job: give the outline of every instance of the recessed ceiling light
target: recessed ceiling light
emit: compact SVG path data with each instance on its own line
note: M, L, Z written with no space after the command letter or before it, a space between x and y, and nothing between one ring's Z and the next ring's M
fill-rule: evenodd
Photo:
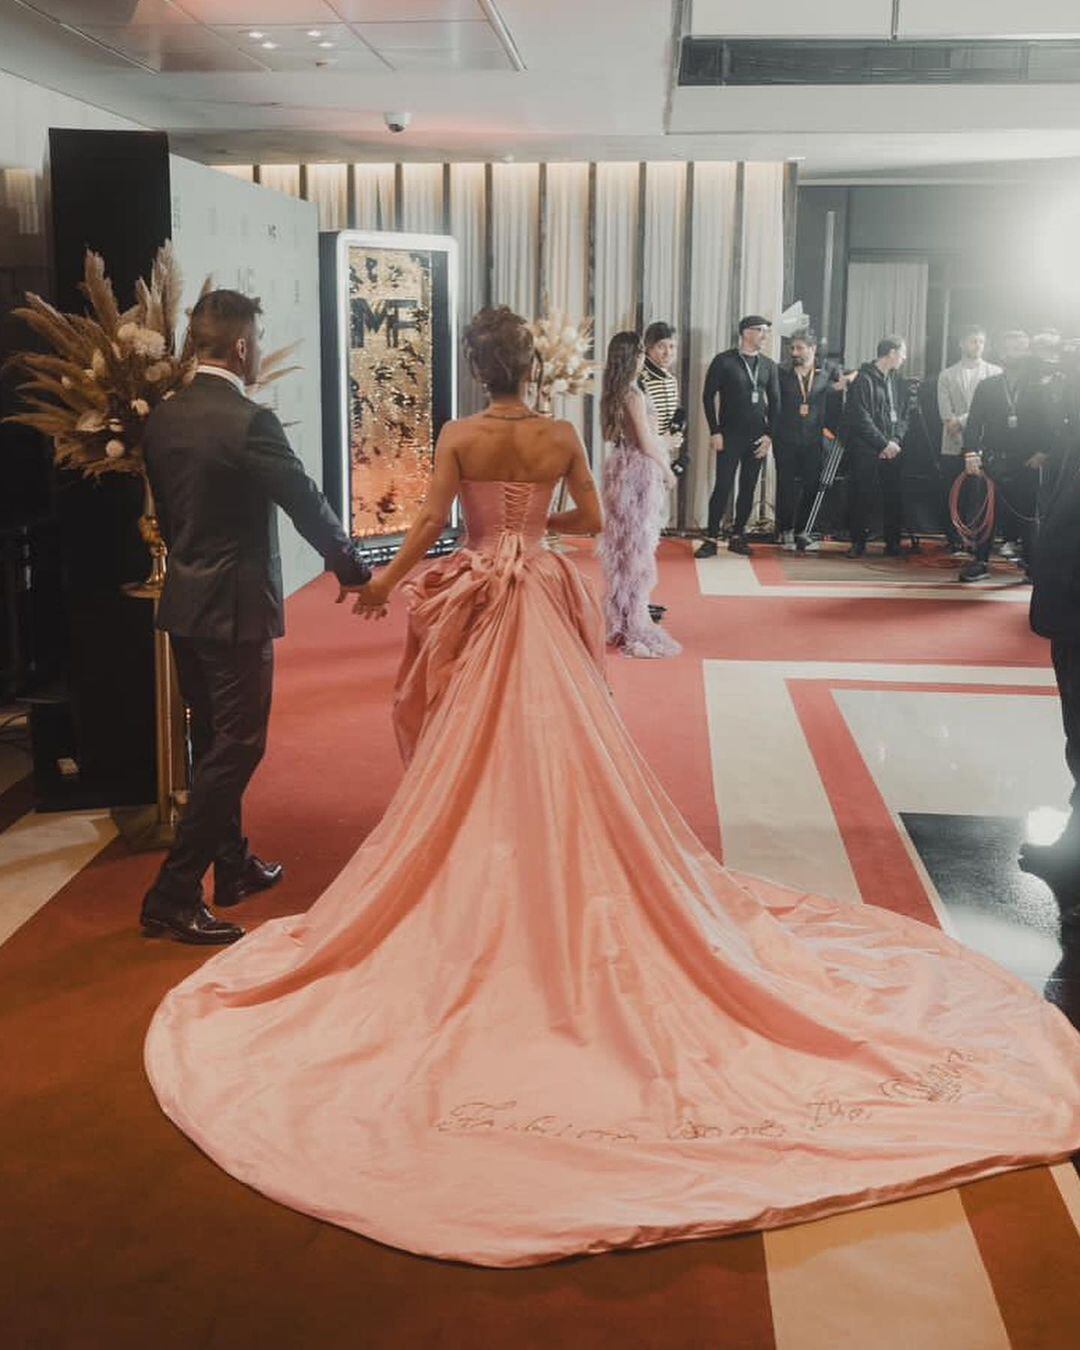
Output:
M258 40L263 38L264 36L263 32L255 30L251 30L249 33L249 37L254 40Z
M316 39L322 37L322 30L308 30L307 35L311 38Z
M267 50L272 50L277 48L278 44L273 41L265 41L260 45Z
M326 40L318 42L318 46L323 49L330 49L334 47L334 42Z

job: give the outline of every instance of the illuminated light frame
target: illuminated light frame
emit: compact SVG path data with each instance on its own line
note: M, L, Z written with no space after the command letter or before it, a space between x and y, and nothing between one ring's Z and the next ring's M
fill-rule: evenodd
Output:
M335 470L341 477L336 503L347 528L351 527L351 463L350 404L348 386L348 359L350 347L350 324L348 278L348 252L353 248L440 253L446 257L446 295L449 356L447 421L458 417L458 319L459 253L456 239L449 235L357 230L345 230L322 236L321 256L325 268L330 252L326 244L332 241L332 280L324 274L321 287L324 307L329 303L327 284L333 284L335 367L333 382L327 378L325 342L323 397L333 396L337 404L336 433L338 462ZM360 537L359 545L377 561L389 560L401 542L401 533ZM455 501L449 527L456 532L460 511ZM432 552L445 551L446 536ZM330 422L324 409L324 433ZM324 334L330 316L323 314ZM432 430L436 438L441 425Z

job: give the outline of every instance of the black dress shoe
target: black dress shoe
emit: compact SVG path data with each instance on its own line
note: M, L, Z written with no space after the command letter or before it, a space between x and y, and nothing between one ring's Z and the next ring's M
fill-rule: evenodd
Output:
M844 556L848 558L856 559L864 557L866 552L866 547L865 543L853 543L845 553Z
M752 549L742 534L734 534L729 538L727 547L730 552L747 557L752 557Z
M654 604L649 603L648 608L650 616L655 623L660 623L667 612L667 607L662 605Z
M201 899L185 907L179 907L150 892L144 900L140 920L144 935L150 937L168 937L193 945L229 945L244 936L244 930L235 924L214 918Z
M717 554L717 544L715 540L711 539L705 539L698 547L695 551L694 557L698 559L714 558Z
M241 873L225 878L215 871L214 905L219 908L236 905L253 893L270 889L280 882L284 873L283 864L275 862L266 863L253 854L249 854L245 860Z

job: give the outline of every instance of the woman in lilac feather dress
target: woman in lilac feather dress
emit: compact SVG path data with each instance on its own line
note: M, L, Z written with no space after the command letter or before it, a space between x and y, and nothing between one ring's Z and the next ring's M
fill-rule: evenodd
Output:
M677 481L670 467L669 454L673 438L657 435L651 409L637 383L645 357L641 338L636 332L619 332L609 342L601 399L601 421L604 438L612 444L603 469L604 528L599 551L607 584L604 603L608 640L629 656L646 658L674 656L682 647L650 617L648 601L657 579L655 553L668 505L668 494Z

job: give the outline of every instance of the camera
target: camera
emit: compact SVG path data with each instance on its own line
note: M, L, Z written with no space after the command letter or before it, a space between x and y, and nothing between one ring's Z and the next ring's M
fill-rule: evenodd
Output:
M384 120L388 129L393 133L401 133L405 131L409 125L411 120L411 112L386 112L384 115Z

